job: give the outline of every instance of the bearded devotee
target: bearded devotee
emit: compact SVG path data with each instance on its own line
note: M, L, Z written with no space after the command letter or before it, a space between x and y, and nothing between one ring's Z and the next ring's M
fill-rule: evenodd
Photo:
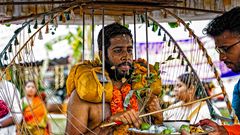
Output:
M137 94L132 90L140 88L144 85L140 83L133 83L132 78L133 74L137 74L142 72L146 73L147 68L133 62L133 42L132 35L129 29L117 23L113 23L104 27L104 48L102 48L102 29L99 33L98 38L99 56L102 56L103 49L105 49L105 78L103 78L102 71L102 66L99 61L94 61L92 62L86 61L73 67L70 72L67 81L67 92L70 96L68 105L66 134L92 134L107 135L112 134L127 135L129 126L133 126L139 128L143 120L139 118L139 114L140 106L137 98ZM153 88L153 93L158 94L161 89L161 79L156 78L154 84L149 87ZM104 122L110 122L121 121L123 124L119 126L113 126L102 128L99 126ZM103 122L102 117L103 110L102 97L103 89L105 90L105 114L106 118ZM152 118L153 123L160 123L157 117ZM157 73L153 68L153 66L150 66L150 72ZM151 99L157 98L158 97L152 94ZM143 60L139 60L141 63L146 65ZM102 81L105 83L103 88ZM146 82L146 80L142 80L141 82Z

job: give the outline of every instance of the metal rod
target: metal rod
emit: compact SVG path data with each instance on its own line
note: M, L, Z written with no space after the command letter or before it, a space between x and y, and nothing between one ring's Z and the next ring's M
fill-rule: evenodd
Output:
M85 59L85 12L83 12L82 18L83 18L82 22L83 20L83 26L82 24L83 28L83 36L82 34L83 38L82 36L83 40L83 48L82 57L82 61L86 60Z
M123 16L123 24L125 27L125 14L123 14L122 18Z
M94 60L95 56L95 52L94 39L94 9L92 9L92 60Z
M105 39L104 34L104 8L102 8L102 76L103 76L102 80L103 80L102 84L104 89L103 88L102 99L102 121L106 120L105 119L105 81L104 83L105 76L105 72L104 74L105 70L105 46L104 37Z
M145 20L146 28L145 26L146 30L146 52L147 66L147 77L150 77L150 72L149 68L150 70L149 65L149 50L148 37L148 20L147 9L145 9Z
M148 17L147 12L147 7L145 10L145 23L146 27L145 25L146 31L146 52L147 66L147 77L149 78L150 77L150 73L149 60L149 51L148 36L148 26L149 24L148 19L147 15ZM149 122L151 125L151 117L149 117ZM149 92L152 90L148 89ZM149 100L148 98L147 100Z
M136 11L134 11L134 16L133 14L134 18L134 52L135 56L134 54L135 60L137 60L137 53L136 49L137 51L136 46Z

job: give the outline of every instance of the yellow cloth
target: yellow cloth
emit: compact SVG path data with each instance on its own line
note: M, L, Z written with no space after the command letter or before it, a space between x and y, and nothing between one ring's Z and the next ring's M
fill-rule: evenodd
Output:
M105 72L105 76L108 82L106 83L104 89L102 84L99 80L97 74L102 74L102 68L100 67L95 67L89 64L78 64L73 67L70 72L66 83L67 90L67 94L69 95L73 92L72 91L76 90L80 98L89 102L92 102L97 103L102 101L102 94L105 89L105 98L106 102L110 102L112 98L113 85L109 77L107 72Z

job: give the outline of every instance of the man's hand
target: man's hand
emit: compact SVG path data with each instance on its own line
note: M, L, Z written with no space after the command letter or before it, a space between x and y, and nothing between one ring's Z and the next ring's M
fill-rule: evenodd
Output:
M152 112L157 111L161 109L159 99L156 95L151 95L151 96L146 106L146 110L149 112ZM162 113L158 113L151 115L157 120L157 124L163 123L162 122L163 118Z
M228 133L226 129L222 126L221 126L214 122L209 119L203 119L205 120L200 120L198 124L197 122L197 125L202 126L202 127L206 125L211 127L215 130L214 131L209 133L209 135L228 135Z
M142 122L140 118L139 117L138 111L137 113L136 111L132 109L121 113L118 113L110 117L110 121L120 121L124 123L125 124L132 124L137 128L139 128Z

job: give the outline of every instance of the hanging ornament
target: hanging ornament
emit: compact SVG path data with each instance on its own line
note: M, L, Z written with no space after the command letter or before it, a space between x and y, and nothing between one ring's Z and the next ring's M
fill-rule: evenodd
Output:
M159 36L161 36L161 28L159 28L158 35Z
M11 43L8 49L8 52L12 52L12 45Z
M40 29L38 39L41 40L43 39L43 36L41 31Z
M181 59L180 58L181 55L179 51L178 54L177 59Z
M62 14L59 16L59 21L62 21L63 18L61 17L63 17Z
M176 53L176 45L174 45L173 53Z
M15 37L14 43L15 47L17 45L19 45L19 43L17 37Z
M71 14L71 18L75 18L75 14L73 10L71 10L70 13Z
M33 28L36 29L38 28L38 22L36 18L35 23Z
M167 13L165 11L163 17L166 18L167 18Z
M141 22L144 23L145 21L145 19L143 15L139 16L141 17Z
M186 65L185 71L188 72L189 68L188 69L188 65Z
M183 67L184 63L184 58L182 58L181 64Z
M166 41L166 33L164 33L163 40L164 41Z
M58 27L58 21L56 17L54 20L55 29L56 28Z
M66 21L66 17L64 12L62 15L61 13L62 18L62 22L65 23Z
M172 46L171 45L171 39L169 39L168 43L168 47Z
M67 11L67 13L65 13L66 19L68 22L71 18L70 15Z
M7 52L5 52L4 55L4 60L8 60Z
M20 54L18 56L18 61L21 62L22 60L22 58Z
M41 24L44 25L45 23L45 15L43 15L43 18Z
M30 45L33 46L34 46L34 42L33 38L31 38Z
M50 23L50 24L54 24L54 17L53 19L54 15L52 13L50 17L51 18Z
M28 33L31 33L31 28L29 24L28 27Z
M47 22L46 27L45 35L46 34L50 33L49 32L49 26Z

